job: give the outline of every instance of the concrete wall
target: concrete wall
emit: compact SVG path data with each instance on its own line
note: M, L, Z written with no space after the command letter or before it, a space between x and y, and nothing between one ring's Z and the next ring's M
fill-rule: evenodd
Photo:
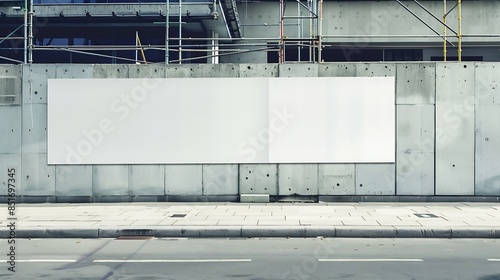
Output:
M0 87L0 94L16 95L15 100L6 101L0 97L0 101L9 105L0 105L0 195L6 195L7 168L15 167L17 171L17 194L23 196L23 201L122 201L149 200L153 201L206 199L235 200L240 193L264 193L272 195L364 195L410 195L414 196L457 195L500 196L500 128L497 123L500 118L500 63L327 63L321 64L281 64L155 65L49 65L41 64L21 66L0 65L0 84L11 86ZM99 165L77 166L47 165L46 131L47 117L47 78L166 77L257 77L319 76L323 77L362 76L396 76L397 147L395 164L306 164L220 165Z

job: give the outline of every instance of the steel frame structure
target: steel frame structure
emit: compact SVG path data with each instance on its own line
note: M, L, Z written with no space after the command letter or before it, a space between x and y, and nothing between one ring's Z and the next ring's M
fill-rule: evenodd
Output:
M309 47L309 62L323 63L322 52L324 39L333 38L424 38L439 37L443 39L443 60L447 61L448 44L457 48L458 61L462 61L462 39L469 37L500 37L500 34L462 34L462 0L457 0L455 4L451 9L447 10L447 0L443 0L443 14L442 19L435 15L417 0L412 0L415 4L439 22L443 28L442 34L433 28L400 0L396 0L402 7L435 33L435 35L345 35L323 34L323 0L294 0L297 4L297 16L285 15L287 4L290 0L279 0L279 33L277 38L231 38L227 39L213 38L182 38L182 0L179 0L179 14L178 18L179 38L170 38L168 34L170 26L169 18L170 14L170 0L166 0L165 30L166 34L164 46L133 46L135 50L159 49L165 51L165 64L171 62L180 64L184 61L202 58L209 58L255 51L272 51L274 47L278 48L279 63L286 63L285 45L297 46L300 61L300 48ZM112 46L100 47L94 46L87 48L80 46L38 47L33 45L33 25L34 9L33 0L24 0L24 46L24 63L33 63L33 50L41 51L53 49L84 53L90 55L103 56L87 51L94 49L106 49L123 50L132 46ZM289 38L285 33L286 22L290 20L297 20L296 24L298 34L297 38ZM217 49L210 55L194 58L182 58L182 51L204 51ZM183 46L183 41L206 40L212 42L202 45L198 44L197 47L206 47L206 50L192 49L185 49L194 46L188 44ZM447 24L447 17L457 7L457 32ZM169 57L169 51L179 51L179 59L171 61ZM0 37L1 41L21 38L12 36L21 26L4 38ZM259 47L255 49L250 48L246 49L237 48L225 49L218 49L224 45L238 47ZM303 36L303 26L308 20L309 32L308 36ZM219 40L231 42L240 41L244 43L232 44L220 44ZM457 38L457 45L449 41L450 38ZM108 56L129 61L134 59L123 58L116 56ZM178 45L171 45L170 40L178 40ZM448 29L454 35L447 35ZM269 46L269 42L276 42L276 44ZM214 9L214 17L218 16ZM216 6L218 0L213 0ZM233 4L235 0L230 0ZM19 61L10 59L15 62Z

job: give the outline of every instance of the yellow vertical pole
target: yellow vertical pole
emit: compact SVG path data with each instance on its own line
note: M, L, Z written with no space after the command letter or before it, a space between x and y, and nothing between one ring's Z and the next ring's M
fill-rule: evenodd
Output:
M447 28L444 24L443 28L444 27L443 49L443 61L447 62L447 47L446 36ZM443 21L445 25L446 23L446 17L447 11L446 4L446 0L443 0L443 11L444 9L443 17Z
M458 61L461 62L462 60L462 39L461 20L461 16L462 18L461 11L461 0L457 0L458 2L458 35L457 33L458 41Z

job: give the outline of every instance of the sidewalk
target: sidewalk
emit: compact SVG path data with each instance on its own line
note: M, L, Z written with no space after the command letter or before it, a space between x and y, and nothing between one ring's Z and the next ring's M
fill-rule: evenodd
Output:
M256 204L230 203L109 203L107 204L16 204L15 238L113 238L125 235L153 235L157 237L342 237L429 238L500 238L500 203L278 203ZM11 234L9 223L15 220L7 220L7 204L4 210L0 210L1 227L0 238L8 238Z

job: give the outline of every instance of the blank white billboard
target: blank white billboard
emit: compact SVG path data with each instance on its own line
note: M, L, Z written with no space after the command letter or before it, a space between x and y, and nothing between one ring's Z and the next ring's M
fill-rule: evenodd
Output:
M131 164L208 163L330 163L395 162L395 104L394 77L322 77L318 78L184 78L152 79L49 79L48 92L48 164Z

